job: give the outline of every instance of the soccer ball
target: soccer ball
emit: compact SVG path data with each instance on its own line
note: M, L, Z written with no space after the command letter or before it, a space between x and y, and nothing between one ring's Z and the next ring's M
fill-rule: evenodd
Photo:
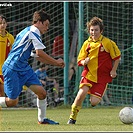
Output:
M119 114L119 118L122 123L127 124L132 124L133 122L133 108L129 107L124 107L124 108L120 110Z

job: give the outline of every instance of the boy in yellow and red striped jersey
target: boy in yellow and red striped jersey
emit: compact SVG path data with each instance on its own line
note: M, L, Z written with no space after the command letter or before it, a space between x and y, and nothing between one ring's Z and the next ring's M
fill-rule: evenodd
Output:
M6 17L1 14L0 17L0 96L4 96L4 92L3 83L4 81L2 73L2 66L4 62L7 57L9 52L10 52L12 45L14 41L14 37L6 30L7 24L7 22Z
M90 37L84 42L80 50L77 61L79 67L80 66L84 66L84 68L81 75L81 79L79 87L80 88L74 101L71 108L71 113L68 121L67 124L75 124L76 122L77 115L82 106L82 103L85 98L87 94L90 94L90 100L91 106L96 106L101 100L106 90L107 86L108 83L112 81L112 79L116 77L117 75L116 71L119 63L121 54L120 51L115 42L106 37L102 35L104 24L103 26L103 22L100 18L96 17L94 17L87 23L87 27L89 34L90 32Z

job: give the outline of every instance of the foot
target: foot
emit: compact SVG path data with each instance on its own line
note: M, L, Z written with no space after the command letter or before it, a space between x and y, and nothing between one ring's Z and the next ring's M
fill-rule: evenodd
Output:
M70 118L67 123L68 124L75 124L76 122L77 121Z
M44 122L39 122L38 120L38 124L50 124L55 125L59 125L59 122L56 122L47 118L46 118L42 121Z

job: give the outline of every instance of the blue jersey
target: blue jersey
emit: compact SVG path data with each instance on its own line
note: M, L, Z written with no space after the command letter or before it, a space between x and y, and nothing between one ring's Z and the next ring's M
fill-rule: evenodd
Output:
M44 80L45 82L47 75L46 71L40 71L38 68L35 72L40 80Z
M31 54L31 52L34 48L34 50L39 49L44 49L45 47L43 43L42 42L40 32L37 27L36 28L33 24L32 26L27 27L23 30L17 35L14 43L12 49L9 54L8 57L4 63L4 65L10 68L11 69L18 71L25 71L31 69L30 65L28 64L28 60Z

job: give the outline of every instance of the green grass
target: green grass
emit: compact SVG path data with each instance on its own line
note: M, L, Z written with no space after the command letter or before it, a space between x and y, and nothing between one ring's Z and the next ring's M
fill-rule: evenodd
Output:
M66 124L68 120L70 112L70 108L68 107L61 107L59 108L49 109L48 107L47 112L47 117L59 122L60 122L60 125L38 125L37 122L37 109L5 109L1 110L0 116L1 121L0 122L0 131L41 131L45 132L52 131L98 131L133 131L133 124L129 125L124 124L119 120L118 116L119 112L122 107L108 107L82 108L79 113L77 119L77 123L74 125L68 125Z

